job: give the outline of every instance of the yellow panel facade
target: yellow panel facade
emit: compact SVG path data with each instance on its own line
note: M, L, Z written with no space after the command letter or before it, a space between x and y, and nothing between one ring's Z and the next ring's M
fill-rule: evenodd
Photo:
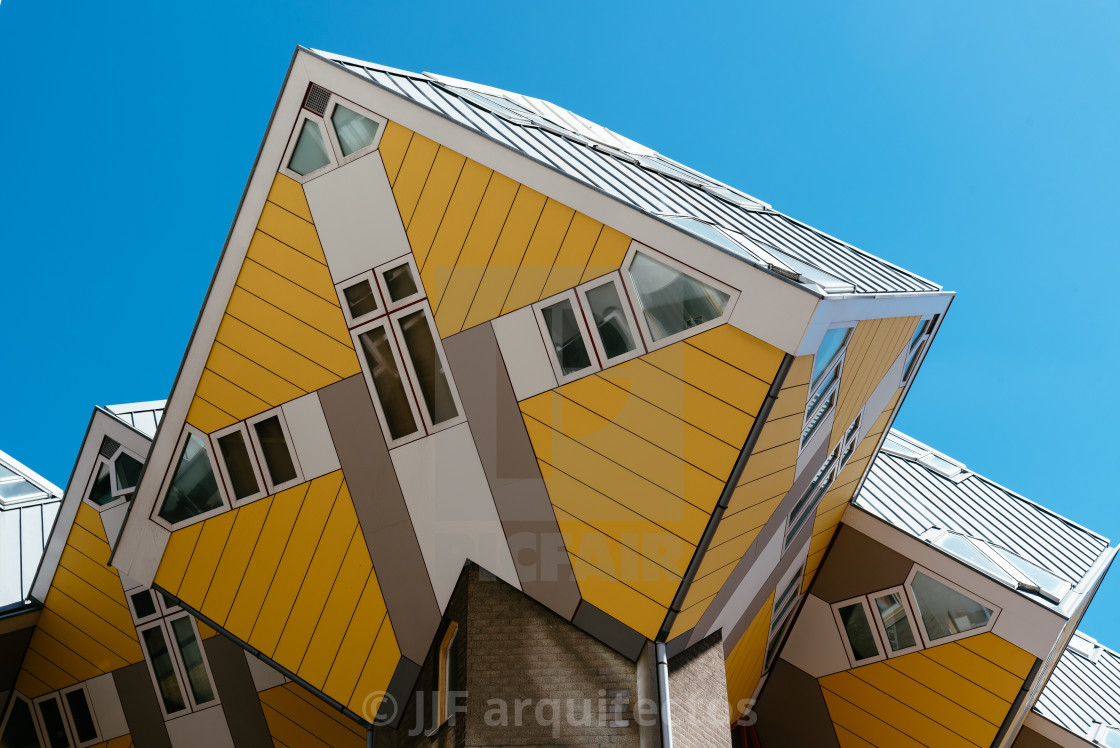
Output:
M761 678L765 661L768 633L774 598L772 593L747 628L725 660L725 669L727 682L730 722L734 723L753 705L748 702L753 696Z
M246 255L187 416L187 422L207 434L361 371L301 186L283 175L277 175Z
M329 748L351 746L358 748L365 745L365 732L360 726L295 683L289 683L259 692L259 697L271 737L278 746L298 746L310 748Z
M834 726L879 748L903 745L930 745L986 748L994 739L1035 661L1031 655L990 632L819 678Z

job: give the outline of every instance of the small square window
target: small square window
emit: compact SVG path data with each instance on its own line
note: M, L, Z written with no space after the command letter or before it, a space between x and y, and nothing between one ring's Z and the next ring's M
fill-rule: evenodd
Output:
M581 308L577 303L574 291L570 291L534 305L538 324L546 345L558 382L562 384L599 370L598 360L590 346L590 337Z
M375 268L374 273L380 286L381 293L385 299L390 311L397 309L424 298L425 294L415 263L410 254Z
M129 600L131 609L134 619L138 622L142 622L153 617L159 613L156 606L156 602L151 590L147 589L140 589L129 594Z
M240 423L211 434L219 458L218 462L234 503L246 502L265 495L265 484L251 446L251 441L244 423Z
M246 421L252 444L259 464L263 466L261 470L268 492L274 493L302 482L302 474L297 459L291 446L292 442L281 409L277 408L254 417Z
M612 274L603 279L598 279L577 289L582 304L585 317L589 322L593 332L591 338L599 358L605 366L615 365L640 355L645 352L629 300L618 275Z
M841 633L846 652L853 667L881 660L885 657L876 632L866 598L862 596L833 605L833 614Z
M386 310L373 271L367 271L336 285L340 303L347 320L348 327L353 327L376 318L384 314Z

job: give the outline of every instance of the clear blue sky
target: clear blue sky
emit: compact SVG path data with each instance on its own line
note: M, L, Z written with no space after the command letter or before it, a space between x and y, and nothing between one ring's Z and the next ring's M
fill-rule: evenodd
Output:
M959 296L896 425L984 474L1117 541L1120 537L1116 490L1118 341L1114 293L1105 288L1120 267L1116 220L1120 201L1120 6L1112 0L903 3L896 2L482 3L267 2L179 3L4 0L0 4L0 135L5 173L0 186L0 250L3 261L3 356L0 372L0 447L64 486L93 406L167 397L295 45L317 47L406 69L438 72L549 99L770 202L774 207L956 290ZM1120 649L1120 573L1117 568L1098 596L1082 628Z

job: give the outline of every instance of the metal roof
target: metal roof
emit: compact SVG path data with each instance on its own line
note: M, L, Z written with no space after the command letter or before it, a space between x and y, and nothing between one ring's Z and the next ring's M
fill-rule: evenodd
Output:
M1089 737L1094 722L1120 727L1120 654L1102 646L1086 635L1078 631L1060 659L1053 673L1034 706L1034 711L1070 732L1083 737Z
M940 291L942 287L786 216L753 197L676 162L588 120L545 101L428 73L412 73L312 49L313 53L339 65L389 91L436 112L457 123L641 211L659 217L684 216L694 218L744 235L748 246L736 254L753 259L749 244L753 242L768 252L784 254L794 261L788 265L827 292L879 293ZM832 289L814 279L812 269L840 278L850 285Z
M935 528L961 534L1010 551L1048 572L1055 572L1071 581L1074 587L1084 579L1109 546L1107 539L969 470L961 463L897 431L891 430L875 460L853 504L916 537L928 539Z
M63 495L62 490L5 453L0 451L0 610L21 604L26 600Z
M106 406L107 410L121 420L132 426L149 437L154 437L165 408L166 400Z

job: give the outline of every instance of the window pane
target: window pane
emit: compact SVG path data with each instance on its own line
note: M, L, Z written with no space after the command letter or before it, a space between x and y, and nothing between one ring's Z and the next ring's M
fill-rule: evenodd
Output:
M302 176L328 165L330 161L322 134L317 124L309 119L305 119L299 137L288 166L294 172Z
M911 586L924 625L928 636L931 641L986 626L992 615L992 611L974 600L919 572L914 577Z
M811 389L815 389L821 376L843 347L850 332L850 328L840 328L827 331L814 358L814 362L811 380Z
M917 642L903 602L897 592L875 598L875 603L887 634L887 641L892 652L906 649L916 646Z
M608 360L635 350L635 344L616 285L612 282L604 284L588 291L586 295L598 333Z
M142 590L131 595L130 597L135 615L137 619L143 619L156 613L156 606L150 590Z
M377 298L368 279L364 279L342 290L349 308L351 319L356 320L377 310L378 304Z
M1071 586L1069 582L1009 551L992 547L998 554L1025 576L1033 582L1052 600L1060 601L1069 590Z
M116 481L119 489L134 488L137 484L143 464L126 453L121 452L115 459L115 465Z
M331 119L344 156L347 156L372 144L380 124L341 105L337 105L332 114Z
M1009 586L1016 587L1016 581L966 539L953 533L947 533L935 541L937 545L943 548L972 566L986 572Z
M586 369L591 365L588 351L570 301L566 299L540 310L549 333L562 373L566 375Z
M162 629L157 626L141 632L155 676L157 683L157 689L163 701L164 707L169 714L184 710L186 706Z
M390 299L395 302L418 293L418 288L410 264L406 263L382 272L389 293Z
M77 742L85 742L96 739L98 735L91 711L84 691L79 689L65 694L68 710L72 718L76 733Z
M255 429L267 469L274 485L282 484L297 478L297 473L278 416L273 416L253 424Z
M422 309L400 318L400 326L413 368L416 373L423 398L433 424L438 424L456 417L458 414L442 362L438 354L427 316Z
M99 465L97 475L89 497L90 501L100 506L104 505L115 500L112 493L109 469L104 463Z
M0 483L0 498L7 500L26 499L47 495L42 491L27 481L22 480L6 483ZM107 472L105 477L108 478Z
M189 618L183 617L169 621L186 671L187 678L195 703L200 705L214 700L214 693L206 669L199 643L194 633L194 629Z
M1100 739L1103 745L1107 746L1110 748L1120 748L1120 732L1117 728L1109 727Z
M643 254L636 254L630 266L629 271L653 339L657 340L668 337L721 316L730 296Z
M58 699L53 697L37 703L39 713L46 736L49 748L67 748L71 745Z
M41 748L34 724L34 719L29 704L21 699L15 699L10 712L9 717L2 736L0 736L0 744L5 748Z
M383 327L377 327L360 335L359 339L391 437L397 439L416 432L417 427L395 357Z
M188 437L160 512L162 518L173 524L220 507L223 502L209 457L201 439L192 433Z
M839 608L840 617L845 629L855 660L858 661L879 655L877 644L869 622L862 604L857 603Z
M239 499L258 493L259 487L253 467L252 460L243 433L239 430L225 435L218 439L218 444L230 478L235 497Z

